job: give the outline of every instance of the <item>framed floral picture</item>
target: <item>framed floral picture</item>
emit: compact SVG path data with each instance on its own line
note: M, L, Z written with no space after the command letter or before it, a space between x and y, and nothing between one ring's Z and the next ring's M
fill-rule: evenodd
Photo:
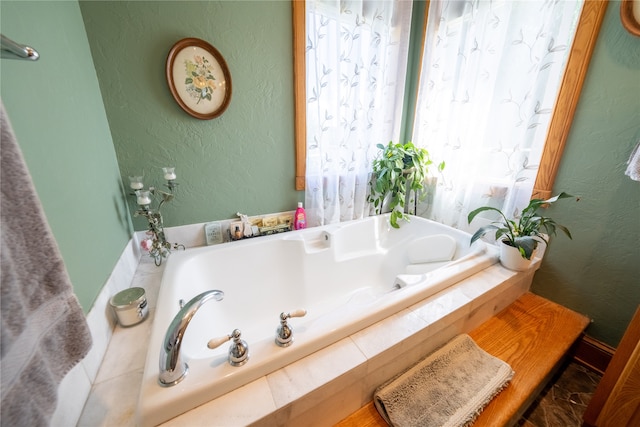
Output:
M204 40L193 38L185 38L177 42L171 49L168 55L166 65L166 78L171 94L183 110L193 117L204 120L212 119L221 115L227 108L231 99L232 89L231 77L226 62L218 50Z
M623 27L627 29L630 33L640 37L640 0L622 0L620 14Z

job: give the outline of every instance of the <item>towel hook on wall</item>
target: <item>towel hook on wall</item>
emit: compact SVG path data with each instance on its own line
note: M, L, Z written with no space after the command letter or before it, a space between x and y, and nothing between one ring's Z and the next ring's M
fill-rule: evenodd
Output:
M1 34L0 35L0 48L1 46L0 55L1 58L14 59L24 59L31 60L35 61L39 59L39 54L34 48L24 45L19 44Z

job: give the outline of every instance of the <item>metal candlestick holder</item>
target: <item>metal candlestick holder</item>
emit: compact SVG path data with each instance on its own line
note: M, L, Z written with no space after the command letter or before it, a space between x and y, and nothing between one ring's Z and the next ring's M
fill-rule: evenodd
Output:
M134 217L143 216L147 219L148 225L147 235L150 237L141 241L141 246L144 250L148 251L150 256L154 259L156 266L160 266L164 258L168 257L172 250L185 249L184 245L176 243L171 243L166 240L163 225L163 219L160 210L164 203L169 202L173 199L178 183L174 180L176 179L175 168L171 167L162 168L164 173L164 178L168 181L165 185L169 191L163 191L154 187L144 188L143 180L142 176L130 176L130 187L133 191L132 195L136 197L138 208L134 213ZM152 202L159 197L161 198L156 209L151 208Z

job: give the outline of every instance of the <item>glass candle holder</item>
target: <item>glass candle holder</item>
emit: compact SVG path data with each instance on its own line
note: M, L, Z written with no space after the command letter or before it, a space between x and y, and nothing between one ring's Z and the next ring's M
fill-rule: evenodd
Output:
M164 179L171 181L176 179L175 168L176 167L163 167Z
M141 176L129 176L130 184L130 188L134 190L139 190L143 188L143 177Z
M138 190L135 192L137 199L137 204L144 206L149 205L151 202L151 195L150 191L146 190Z

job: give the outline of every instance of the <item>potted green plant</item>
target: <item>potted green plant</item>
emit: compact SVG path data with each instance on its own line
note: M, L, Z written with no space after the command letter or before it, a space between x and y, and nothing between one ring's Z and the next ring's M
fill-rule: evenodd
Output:
M538 199L532 199L518 218L510 219L498 208L487 206L477 208L468 214L468 223L471 223L478 214L485 211L497 211L501 217L500 221L495 221L478 229L471 238L471 244L490 231L495 230L495 239L500 242L500 262L508 268L515 270L525 270L531 262L535 250L541 241L548 245L548 236L555 235L557 229L561 230L571 239L571 234L567 228L557 223L552 219L539 214L538 209L545 205L553 203L560 199L574 197L562 191L560 194L546 200Z
M405 205L407 193L413 191L416 197L423 196L419 193L424 187L429 167L432 163L428 151L423 148L417 147L410 141L405 144L389 142L386 146L377 144L382 153L373 162L373 176L370 182L370 193L368 201L372 203L376 213L382 213L383 205L391 211L390 220L390 225L395 228L399 228L398 220L408 220L408 216L405 212ZM438 166L441 171L444 167L444 161Z

